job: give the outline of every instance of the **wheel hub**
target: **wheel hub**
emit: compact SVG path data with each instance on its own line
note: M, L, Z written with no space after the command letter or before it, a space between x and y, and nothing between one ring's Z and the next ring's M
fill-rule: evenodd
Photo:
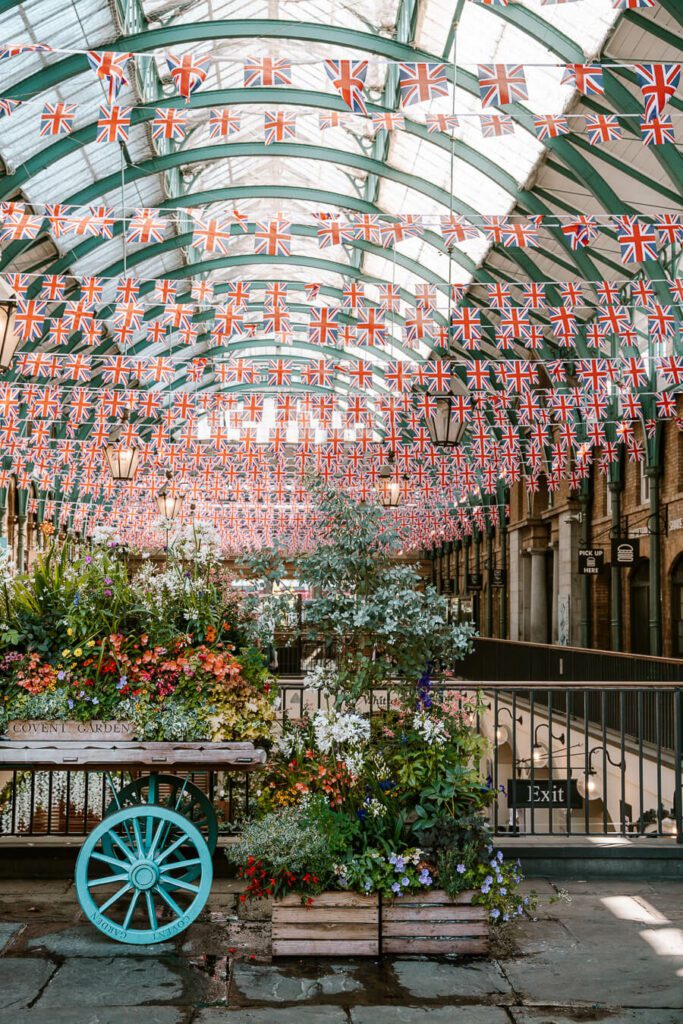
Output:
M144 859L132 866L130 873L130 880L132 885L139 890L145 891L154 887L158 881L160 876L160 872L158 867L153 861Z

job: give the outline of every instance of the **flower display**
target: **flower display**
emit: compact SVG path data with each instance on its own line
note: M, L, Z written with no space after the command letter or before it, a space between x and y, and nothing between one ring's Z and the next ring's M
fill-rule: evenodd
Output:
M225 568L212 559L213 546L200 530L194 540L186 532L161 568L146 562L135 572L116 552L117 538L103 528L89 552L73 559L66 548L53 547L35 562L30 573L3 581L3 605L0 632L0 730L8 719L46 718L86 722L95 719L131 722L139 739L269 741L275 716L276 694L250 613L237 596Z

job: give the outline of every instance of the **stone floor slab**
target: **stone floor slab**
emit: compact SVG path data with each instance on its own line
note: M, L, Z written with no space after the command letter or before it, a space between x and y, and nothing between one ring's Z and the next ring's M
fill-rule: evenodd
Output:
M5 1009L26 1007L37 998L43 987L55 970L55 965L50 961L8 957L2 957L0 961L0 1008Z
M474 961L464 964L456 962L439 962L425 958L410 960L399 960L394 962L393 969L399 984L409 993L413 1000L434 1000L446 998L455 998L465 1000L476 998L501 1000L501 996L513 997L512 989L498 965L490 961Z
M42 934L32 936L26 943L27 950L45 949L48 953L63 957L101 957L124 956L152 956L157 957L174 952L175 948L173 943L142 945L126 944L112 941L88 923L63 929L47 931Z
M361 982L351 975L353 968L340 965L325 966L319 970L312 964L298 963L289 967L238 964L234 967L233 980L234 992L244 1001L250 1003L275 1003L302 1002L359 991L363 987Z
M137 1007L41 1008L37 1007L24 1010L0 1011L0 1024L183 1024L187 1018L186 1011L170 1006L151 1006Z
M355 1007L351 1010L351 1024L509 1024L509 1018L502 1007L488 1006L456 1006L452 1005L429 1008L399 1005Z
M231 1009L215 1008L200 1010L197 1016L193 1018L192 1024L348 1024L348 1018L344 1010L329 1005L321 1008L305 1006L290 1007L274 1008Z
M681 1024L681 1015L679 1010L628 1009L616 1010L607 1009L603 1011L599 1009L588 1019L585 1010L576 1011L571 1008L557 1009L552 1010L512 1007L510 1011L514 1024L586 1024L587 1019L606 1024Z
M46 988L37 1005L42 1009L73 1006L116 1007L140 1006L147 1003L173 1002L183 1004L183 983L179 976L163 963L148 958L110 957L100 958L75 957L64 962Z

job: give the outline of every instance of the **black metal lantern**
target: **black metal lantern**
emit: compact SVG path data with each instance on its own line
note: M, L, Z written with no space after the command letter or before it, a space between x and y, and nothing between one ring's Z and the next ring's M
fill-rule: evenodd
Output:
M388 462L380 467L377 488L378 497L381 504L386 508L393 508L399 505L402 498L400 481L395 478L394 471L395 454L392 450L388 456Z
M112 477L116 481L132 481L135 477L138 467L140 455L140 450L133 444L122 442L121 438L124 424L128 421L125 413L120 423L115 425L110 432L108 441L105 447L105 454Z
M161 516L168 520L174 519L179 513L181 509L183 501L183 495L176 494L176 495L170 493L168 483L159 493L156 498L158 509ZM171 474L167 472L166 477L169 482L171 478Z
M435 401L435 410L427 416L427 424L432 443L437 446L454 446L460 443L464 435L467 425L461 416L456 415L456 397L451 392L437 394L433 397Z
M16 302L6 300L0 302L0 371L7 371L12 363L13 358L20 343L20 339L14 328L15 320Z

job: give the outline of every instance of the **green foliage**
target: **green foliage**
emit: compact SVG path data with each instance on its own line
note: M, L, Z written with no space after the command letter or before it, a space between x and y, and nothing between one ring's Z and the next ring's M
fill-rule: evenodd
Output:
M320 507L325 519L324 542L299 565L299 574L315 594L306 607L306 629L314 636L321 636L333 644L338 664L338 699L353 701L373 687L391 678L415 680L430 663L447 671L470 649L472 628L448 624L448 603L430 586L420 589L420 575L409 566L395 564L390 557L398 551L398 537L379 506L362 504L333 489L322 489L320 496Z

